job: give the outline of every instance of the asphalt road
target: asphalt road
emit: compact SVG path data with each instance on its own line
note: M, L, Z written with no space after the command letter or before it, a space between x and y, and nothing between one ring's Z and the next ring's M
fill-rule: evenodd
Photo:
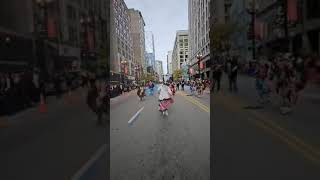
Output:
M260 180L281 180L285 179L296 180L306 179L311 180L316 180L320 179L320 155L319 147L308 143L307 139L291 130L282 123L278 123L277 116L272 116L269 111L249 109L244 108L251 104L244 100L241 92L248 93L243 86L238 94L234 94L224 91L211 95L211 135L212 149L211 154L213 157L212 167L213 171L211 178L217 180L233 179Z
M165 179L180 180L192 180L197 179L202 180L206 180L210 179L210 121L209 104L205 104L193 97L189 97L184 93L178 91L174 98L175 102L170 108L168 117L163 117L158 110L158 102L156 96L148 96L144 101L140 102L134 92L111 106L110 139L110 160L111 167L110 172L111 176L111 180L151 180ZM132 124L127 123L140 109L142 111Z
M37 108L30 109L13 117L7 118L10 127L0 129L0 142L1 146L0 151L0 179L7 180L69 180L78 172L81 178L90 173L89 179L107 179L107 172L106 149L97 156L97 150L106 145L107 141L108 127L97 127L94 114L88 110L84 100L85 95L84 91L73 92L71 96L60 99L50 98L47 107L47 112L43 113L38 112ZM87 162L94 157L96 158L90 163Z

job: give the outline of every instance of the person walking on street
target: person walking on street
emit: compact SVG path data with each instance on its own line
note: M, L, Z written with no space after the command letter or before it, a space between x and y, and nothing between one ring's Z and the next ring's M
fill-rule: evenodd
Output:
M140 101L142 101L145 95L144 87L138 87L138 89L137 94L140 99Z
M168 110L169 106L173 103L172 95L173 97L173 92L172 92L170 87L167 86L169 85L168 83L164 83L158 88L159 98L159 111L163 113L161 114L168 116Z
M178 82L177 80L177 90L179 90L180 84L179 80Z
M97 116L97 125L100 125L101 121L101 118L100 120L97 104L97 99L99 95L98 89L96 85L96 80L91 79L90 81L90 85L87 95L86 102L88 106Z

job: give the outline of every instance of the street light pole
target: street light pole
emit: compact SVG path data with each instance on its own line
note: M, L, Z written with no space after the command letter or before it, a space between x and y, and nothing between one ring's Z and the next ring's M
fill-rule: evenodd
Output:
M197 55L198 63L198 69L199 79L201 79L201 73L200 64L202 59L202 55Z

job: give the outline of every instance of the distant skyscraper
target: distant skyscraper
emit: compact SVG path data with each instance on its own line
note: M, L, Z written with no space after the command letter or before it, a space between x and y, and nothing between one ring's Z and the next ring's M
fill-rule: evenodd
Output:
M156 60L156 73L158 74L159 80L161 80L163 76L163 66L162 61L158 60Z
M153 33L150 31L146 31L145 34L145 40L146 56L145 54L146 58L146 63L149 68L147 69L150 69L151 68L154 72L155 68L155 53L154 38Z
M172 74L172 54L173 52L172 51L168 51L167 58L167 74Z

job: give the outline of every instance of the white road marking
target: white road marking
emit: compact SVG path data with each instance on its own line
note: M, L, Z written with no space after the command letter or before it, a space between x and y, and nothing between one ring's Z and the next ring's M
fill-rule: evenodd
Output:
M143 106L137 113L133 116L132 117L128 122L129 125L133 123L134 121L144 108Z
M89 160L81 167L71 179L72 180L79 180L89 169L103 154L104 153L106 153L107 147L107 146L105 143L103 146L99 148Z

